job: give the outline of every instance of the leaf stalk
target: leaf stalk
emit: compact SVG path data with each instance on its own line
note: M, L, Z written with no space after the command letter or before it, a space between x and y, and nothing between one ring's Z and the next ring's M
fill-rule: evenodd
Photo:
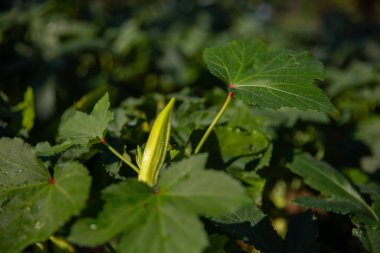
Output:
M195 149L194 154L198 154L208 137L223 114L224 113L233 97L233 93L230 91L229 90L228 95L223 105L214 119L206 131L202 138L198 144ZM229 86L232 87L232 86L233 85Z
M134 170L139 174L139 168L133 164L133 163L129 161L124 157L115 149L103 138L102 139L102 144L103 144L115 155L120 159Z

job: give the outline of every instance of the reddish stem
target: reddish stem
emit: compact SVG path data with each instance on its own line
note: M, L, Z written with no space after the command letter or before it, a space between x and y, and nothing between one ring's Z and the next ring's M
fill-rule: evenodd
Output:
M54 185L56 182L56 180L52 177L50 178L49 179L49 185Z
M232 98L234 97L234 93L231 91L229 91L228 94L229 97ZM229 85L229 88L232 89L236 88L236 85L232 83L232 84Z

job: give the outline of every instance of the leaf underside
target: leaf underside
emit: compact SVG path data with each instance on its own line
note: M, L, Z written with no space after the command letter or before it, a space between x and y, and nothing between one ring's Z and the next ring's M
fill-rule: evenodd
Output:
M208 48L204 52L204 60L209 68L210 72L225 82L228 86L230 91L234 93L235 97L243 100L248 103L271 109L277 109L281 107L294 107L300 110L306 110L310 109L325 112L331 112L334 108L325 94L314 83L315 79L323 80L324 76L323 65L305 52L296 52L286 49L270 50L262 43L258 41L244 38L230 42L221 46Z

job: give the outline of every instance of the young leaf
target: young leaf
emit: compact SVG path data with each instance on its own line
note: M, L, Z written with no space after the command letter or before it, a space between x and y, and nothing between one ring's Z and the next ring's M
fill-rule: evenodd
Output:
M365 223L371 223L379 220L379 219L375 212L366 203L357 191L352 187L350 183L343 175L326 163L317 160L308 154L304 153L295 155L292 162L287 164L287 167L295 173L303 177L306 183L313 188L320 191L327 198L325 202L323 201L309 198L301 202L309 205L307 206L325 207L332 211L343 213L349 213L356 214L358 219Z
M204 170L206 156L195 156L177 163L169 167L162 176L157 189L153 190L145 184L132 179L108 187L103 194L105 205L103 210L96 219L82 219L74 225L69 239L81 245L92 246L100 244L120 234L120 241L118 245L118 252L151 253L175 253L200 252L207 246L207 237L197 216L198 214L209 215L220 214L232 211L249 200L244 192L244 188L236 181L222 172Z
M173 97L166 106L160 113L156 119L152 128L146 145L141 159L138 159L138 163L140 164L140 172L138 178L139 180L144 182L153 187L156 184L160 170L164 162L166 156L167 148L169 142L171 127L171 114L175 99Z
M58 138L61 140L70 140L73 144L87 145L91 141L97 138L99 142L103 135L103 134L106 129L108 124L113 118L113 113L109 109L110 105L108 93L106 93L95 105L92 112L88 114L78 111L66 121L62 122L59 128L59 134Z
M204 60L212 74L223 80L228 86L230 91L234 93L235 97L243 100L248 103L253 104L272 109L276 109L282 107L295 107L301 110L306 110L311 109L319 111L328 112L332 111L334 108L325 94L316 86L313 83L315 79L323 80L324 76L322 64L304 52L296 52L286 49L270 50L262 43L258 41L249 39L239 39L218 47L207 48L204 52Z
M80 164L74 162L56 166L54 169L54 179L50 176L49 172L36 157L34 149L20 139L15 139L1 138L0 143L0 192L0 247L3 253L14 253L19 252L31 243L47 239L51 235L72 216L78 214L83 207L88 195L91 181L86 169Z

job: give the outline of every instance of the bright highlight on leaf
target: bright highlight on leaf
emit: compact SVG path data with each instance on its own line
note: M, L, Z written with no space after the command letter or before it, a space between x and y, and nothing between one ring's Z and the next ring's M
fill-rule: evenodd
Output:
M109 122L113 120L114 114L109 109L110 105L108 92L95 104L92 112L88 114L78 111L71 117L66 121L61 123L59 130L59 139L64 140L70 140L74 144L87 145L91 141L98 139L99 143L103 135L103 134L106 129Z
M118 246L118 252L151 253L200 253L207 246L207 236L197 215L220 215L234 210L251 200L245 194L244 187L236 180L222 172L204 169L207 157L200 154L171 165L162 175L156 191L144 184L135 180L131 180L110 186L104 190L103 197L105 204L103 210L97 218L82 219L74 225L69 239L81 245L90 246L101 244L120 234L120 240Z
M204 52L204 60L211 72L213 74L225 82L230 91L234 93L234 97L241 99L248 103L271 109L277 109L281 107L294 107L304 111L309 109L326 112L331 112L334 108L327 97L314 83L315 79L323 80L324 76L322 63L318 62L305 52L296 52L285 49L270 50L262 43L258 41L249 39L239 39L221 46L208 48Z
M50 175L48 169L44 167L43 163L37 159L34 149L20 139L1 138L0 143L0 238L0 248L2 253L16 253L22 251L25 247L34 242L46 240L50 236L71 217L78 214L85 204L89 191L91 179L85 167L79 163L73 162L54 167L54 180Z
M138 178L139 180L144 182L153 187L156 184L160 170L164 162L166 155L170 136L171 124L171 114L175 99L173 97L166 106L160 113L156 119L153 126L151 131L145 148L142 157L138 155L138 161L140 168L140 172Z

